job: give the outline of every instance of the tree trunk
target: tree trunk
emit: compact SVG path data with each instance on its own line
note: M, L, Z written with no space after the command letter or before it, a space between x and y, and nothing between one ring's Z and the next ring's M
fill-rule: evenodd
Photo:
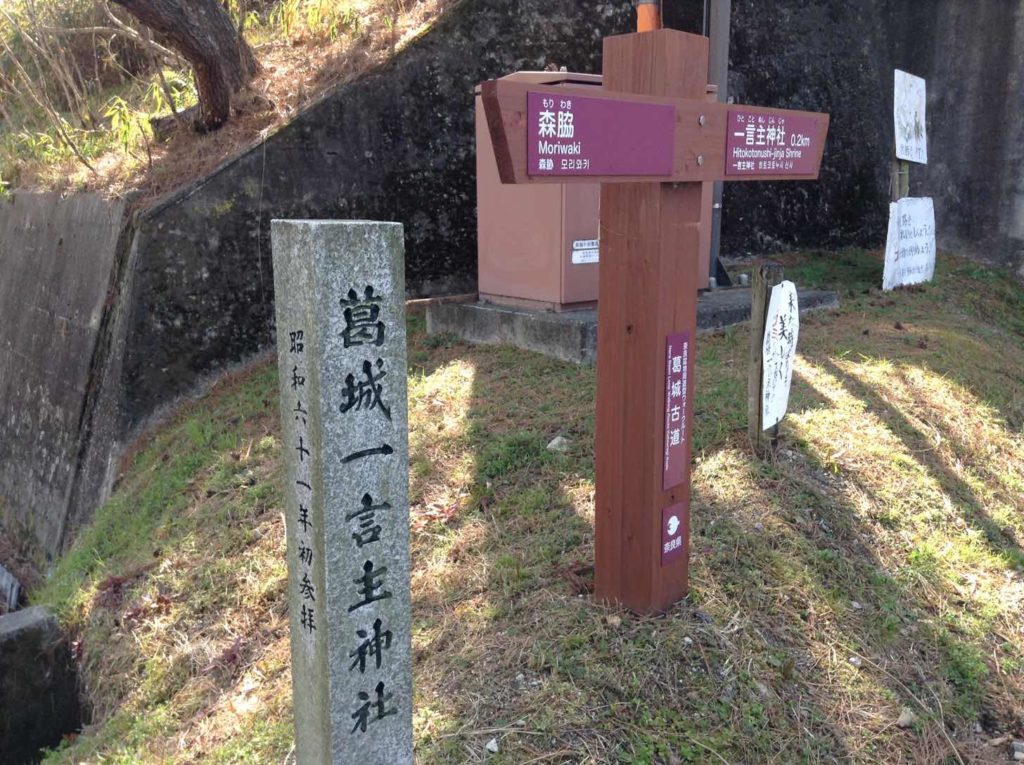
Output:
M218 128L229 118L231 95L247 84L257 70L258 65L251 49L234 27L229 15L216 0L111 0L165 39L170 47L180 52L193 68L199 96L200 118L197 128L211 130Z

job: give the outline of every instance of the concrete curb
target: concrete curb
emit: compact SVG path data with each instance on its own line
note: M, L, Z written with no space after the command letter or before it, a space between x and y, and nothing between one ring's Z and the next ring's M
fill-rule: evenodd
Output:
M597 351L597 313L593 310L569 311L559 313L529 310L491 304L448 301L441 300L428 304L426 312L428 335L450 333L469 343L510 345L543 354L561 360L581 364L595 364ZM731 288L702 293L698 305L698 332L703 335L722 331L749 321L751 308L750 288ZM799 291L801 315L815 311L839 309L838 293L831 291L803 289Z
M16 764L36 762L40 748L57 746L65 734L81 730L82 716L74 664L55 617L47 608L35 606L0 616L0 750L6 763Z

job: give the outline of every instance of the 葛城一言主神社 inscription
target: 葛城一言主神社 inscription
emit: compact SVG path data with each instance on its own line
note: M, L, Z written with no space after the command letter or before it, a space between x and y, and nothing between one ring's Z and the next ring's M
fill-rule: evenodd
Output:
M272 225L281 403L286 469L286 517L296 754L299 763L412 763L412 707L408 524L408 434L403 231L399 224L358 221L275 221Z

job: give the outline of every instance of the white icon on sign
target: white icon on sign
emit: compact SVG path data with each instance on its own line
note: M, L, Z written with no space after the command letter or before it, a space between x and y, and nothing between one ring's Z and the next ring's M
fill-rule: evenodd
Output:
M680 524L679 518L675 515L670 517L668 524L668 529L669 535L674 536L679 528Z

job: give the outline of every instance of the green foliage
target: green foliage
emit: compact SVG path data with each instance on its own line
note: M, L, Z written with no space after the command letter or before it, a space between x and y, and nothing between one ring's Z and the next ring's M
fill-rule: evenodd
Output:
M146 128L145 123L138 113L133 110L126 101L119 97L114 96L108 104L104 114L110 121L110 129L117 143L125 152L130 153L146 138Z
M0 158L0 196L29 178L43 185L67 174L60 168L70 161L88 162L103 153L114 149L139 161L139 147L149 148L150 119L189 107L198 100L191 70L178 59L162 58L120 34L67 34L68 30L111 26L100 3L89 0L10 0L1 4L4 12L0 17ZM228 0L225 7L251 44L280 41L330 42L349 36L356 39L364 32L365 22L351 0L274 0L270 2ZM388 25L395 20L394 8L406 9L407 3L380 0ZM137 26L130 17L118 11L127 26Z
M479 462L479 473L487 478L493 479L509 475L518 470L539 465L551 459L551 452L546 450L543 437L536 433L528 431L519 431L489 439L480 453Z
M194 82L194 74L190 71L182 72L166 68L163 72L163 82L158 75L149 85L145 92L144 103L148 108L149 115L154 116L174 111L179 111L189 106L194 102L196 90ZM170 98L168 101L168 90Z

